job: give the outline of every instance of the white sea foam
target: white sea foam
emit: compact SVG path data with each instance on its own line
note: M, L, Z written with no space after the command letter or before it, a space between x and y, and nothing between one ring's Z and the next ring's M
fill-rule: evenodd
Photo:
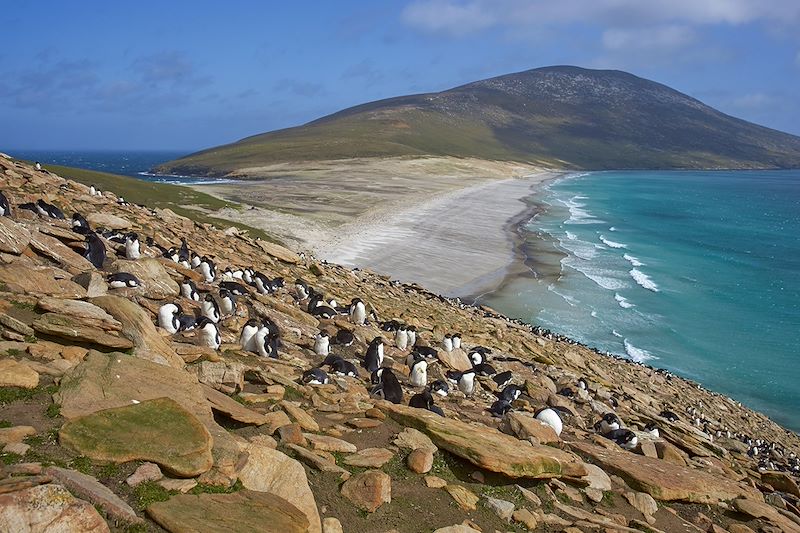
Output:
M588 262L572 257L567 257L561 260L561 263L581 273L586 277L602 288L609 290L618 290L628 286L625 282L615 277L615 272L610 270L590 266L586 264Z
M556 294L566 301L571 307L575 307L579 302L576 298L562 293L556 290L554 285L550 284L548 287L548 291L552 292Z
M597 318L598 316L598 315L597 311L592 311L590 314L593 318Z
M616 337L621 338L623 338L623 335L617 332L616 330L612 329L611 333Z
M603 235L600 235L600 240L606 245L612 248L618 249L623 248L627 248L627 244L620 243L606 239Z
M569 240L576 240L577 238L577 236L575 234L568 231L567 230L566 235Z
M624 259L630 262L631 265L635 267L644 266L646 265L637 258L627 253L623 255Z
M633 361L639 362L643 362L652 359L656 358L652 353L644 349L636 347L632 344L626 339L624 339L623 342L626 352Z
M609 228L609 231L613 231L612 232L616 231L616 228L613 226Z
M648 290L655 292L659 292L658 286L650 277L639 270L635 268L629 271L632 278L642 287Z
M588 210L584 209L586 204L576 201L579 197L575 196L569 200L557 200L569 209L570 217L564 224L596 224L603 223L603 221L596 218Z
M626 298L622 296L618 293L615 293L615 299L618 303L620 307L627 309L630 308L635 307L635 305L629 302Z
M575 256L585 261L591 261L597 254L595 246L591 243L577 239L571 240L564 240L560 239L559 244L562 248L570 252Z

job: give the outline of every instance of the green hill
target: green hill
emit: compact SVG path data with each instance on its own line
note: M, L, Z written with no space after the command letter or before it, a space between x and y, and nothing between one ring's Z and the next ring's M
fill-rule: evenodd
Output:
M362 158L410 156L448 156L522 162L575 169L800 168L800 138L726 115L693 98L665 86L624 72L560 66L542 68L483 80L441 92L391 98L349 108L304 125L248 137L237 142L201 151L157 167L156 171L193 175L257 175L255 167L285 163Z

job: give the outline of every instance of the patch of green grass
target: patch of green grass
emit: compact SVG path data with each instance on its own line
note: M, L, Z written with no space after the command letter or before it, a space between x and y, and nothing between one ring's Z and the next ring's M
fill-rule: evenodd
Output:
M613 507L615 504L615 494L611 491L603 491L602 499L600 503L605 506L609 507Z
M524 499L519 491L512 485L484 485L481 490L481 494L485 496L508 501L515 503L520 503L524 501Z
M29 343L30 344L34 344L39 341L38 340L34 335L29 335L25 336L25 342Z
M434 455L433 465L430 474L437 476L448 481L456 481L459 477L455 474L463 469L463 465L459 464L458 460L450 454L440 450Z
M19 350L14 348L11 348L6 351L7 356L15 357L20 355L23 353Z
M45 444L48 437L45 435L34 435L25 437L24 442L33 447L39 447Z
M11 300L12 307L22 310L34 311L36 306L32 303L27 302L23 302L15 300Z
M115 463L107 463L97 468L95 473L95 477L102 479L114 478L119 475L120 471L120 466Z
M55 403L51 403L47 408L45 412L46 414L49 418L56 418L61 415L60 414L60 404Z
M154 481L146 481L136 486L133 492L134 500L137 507L140 511L145 509L153 503L169 500L168 499L177 492L167 490Z
M22 456L15 453L7 452L0 452L0 459L4 464L8 465L18 463L22 460Z
M6 420L0 420L0 428L6 428L13 427L13 424L10 422Z
M285 386L284 399L290 401L296 401L304 399L303 394L298 391L298 390L294 388L289 386Z
M406 459L408 454L404 450L395 454L382 468L382 470L394 479L403 480L408 479L413 473L406 467Z
M89 475L93 468L93 464L90 458L83 456L79 456L75 458L69 463L71 468L85 474Z
M27 400L33 398L39 391L36 389L27 389L19 387L0 387L0 405L6 404L22 400Z
M199 483L188 492L191 494L201 494L205 493L220 494L227 494L237 492L244 488L240 480L237 480L235 484L229 487L226 487Z
M147 525L142 523L132 524L128 523L121 526L120 530L124 533L147 533L149 530Z

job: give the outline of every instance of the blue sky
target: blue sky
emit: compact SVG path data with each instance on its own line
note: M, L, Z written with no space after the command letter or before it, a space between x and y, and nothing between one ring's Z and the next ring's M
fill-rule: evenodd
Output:
M441 90L486 77L555 64L620 69L664 83L735 116L800 135L800 0L455 0L275 2L146 1L127 2L19 0L4 3L3 45L0 49L0 150L27 149L176 149L189 151L237 140L245 136L301 123L358 103L403 94Z

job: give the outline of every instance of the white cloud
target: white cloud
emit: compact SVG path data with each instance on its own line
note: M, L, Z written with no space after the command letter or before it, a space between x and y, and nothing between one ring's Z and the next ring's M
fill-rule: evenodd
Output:
M696 39L696 34L692 29L686 26L672 25L634 29L625 29L615 28L604 31L602 35L602 42L605 49L612 51L625 50L633 48L642 49L676 49L693 43Z
M512 28L544 26L556 24L601 24L620 28L632 27L688 24L692 25L723 24L737 25L755 22L768 22L780 24L791 24L800 21L800 1L795 0L537 0L415 0L403 10L403 19L409 25L425 31L461 35L493 27Z

